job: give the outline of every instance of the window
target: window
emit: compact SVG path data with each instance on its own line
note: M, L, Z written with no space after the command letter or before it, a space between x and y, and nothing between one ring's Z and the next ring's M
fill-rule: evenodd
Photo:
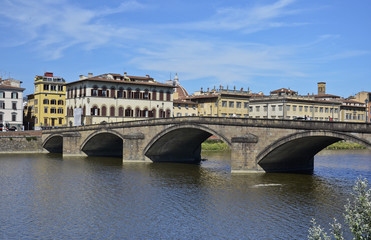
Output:
M320 112L323 113L323 107L320 107Z
M325 108L325 113L328 113L329 112L329 108Z
M58 114L63 114L63 108L58 108Z
M56 100L54 99L53 98L50 102L51 105L56 105Z
M249 105L248 106L248 102L244 102L244 108L247 109Z
M276 111L276 106L274 105L271 106L272 110L272 111Z
M110 116L115 116L115 108L116 107L112 106L110 108Z
M229 101L229 108L234 108L234 101Z
M44 107L44 113L48 113L48 107Z
M302 112L303 110L303 106L299 106L299 111Z
M38 112L38 107L35 107L35 114L39 113Z
M16 92L12 92L11 95L12 100L13 99L17 99L18 97L18 93Z
M48 105L49 104L49 100L48 99L44 99L43 102L44 105Z
M17 102L12 102L12 108L13 110L17 110Z
M16 116L18 116L14 113L12 113L12 120L13 122L16 121Z
M260 106L256 106L256 112L260 112Z
M237 102L236 105L237 108L241 108L241 102Z
M58 86L58 91L63 91L63 86L58 85L60 86Z
M56 91L57 87L56 85L51 85L50 87L51 91Z
M279 107L279 111L282 111L283 110L283 106L281 105L277 106Z
M188 109L188 104L185 104L185 108Z
M290 111L290 105L287 105L287 111Z
M63 100L58 100L58 105L63 105L63 103L64 105Z
M0 109L5 109L5 102L4 101L0 101Z
M50 113L54 113L55 115L56 111L56 108L52 107L50 110Z
M297 106L295 105L293 105L293 111L296 111Z
M59 123L60 125L63 124L63 118L59 118Z
M310 107L310 112L313 112L313 106Z
M227 107L227 101L222 101L222 107Z
M249 108L249 112L253 112L253 107L251 105Z
M0 94L0 98L5 98L5 92L1 91Z
M106 106L103 106L102 109L102 116L106 116Z
M48 91L49 89L49 85L44 84L43 87L44 91Z
M3 122L3 113L0 113L0 122Z
M267 112L268 110L268 106L264 106L264 112Z
M318 107L315 107L315 112L318 112Z
M338 113L338 109L336 107L335 109L335 113L337 114Z

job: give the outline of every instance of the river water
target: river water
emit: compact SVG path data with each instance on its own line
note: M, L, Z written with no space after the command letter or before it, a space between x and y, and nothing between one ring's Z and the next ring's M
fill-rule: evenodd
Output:
M229 153L202 154L207 160L198 165L162 163L132 164L123 164L116 158L63 158L59 155L0 155L0 239L205 239L306 239L311 218L316 218L318 223L327 228L333 217L341 220L343 210L357 177L361 176L371 181L371 151L334 151L320 153L315 159L315 170L313 175L289 174L264 174L230 175Z

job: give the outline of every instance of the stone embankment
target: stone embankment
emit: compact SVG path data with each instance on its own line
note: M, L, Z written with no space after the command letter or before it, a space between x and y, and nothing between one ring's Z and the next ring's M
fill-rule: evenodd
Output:
M0 154L3 153L39 153L43 152L41 135L42 135L41 131L18 131L14 132L8 131L10 132L0 132Z

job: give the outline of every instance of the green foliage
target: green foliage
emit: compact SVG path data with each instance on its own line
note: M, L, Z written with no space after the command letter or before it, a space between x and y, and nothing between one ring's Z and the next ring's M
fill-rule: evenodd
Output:
M339 141L341 142L337 142L331 145L326 148L328 150L344 150L361 149L366 149L366 147L357 143L346 142L344 141Z
M349 227L353 235L353 239L360 240L364 240L371 239L371 189L368 189L368 183L367 179L363 179L358 178L353 189L352 197L345 206L345 213L344 215L345 221ZM326 240L331 239L324 230L320 226L316 224L315 219L312 219L313 226L309 229L308 239L315 240ZM329 225L332 227L331 232L335 240L344 240L342 228L341 224L334 219L334 223Z
M201 146L203 151L228 151L230 150L229 145L220 140L210 139L203 142Z

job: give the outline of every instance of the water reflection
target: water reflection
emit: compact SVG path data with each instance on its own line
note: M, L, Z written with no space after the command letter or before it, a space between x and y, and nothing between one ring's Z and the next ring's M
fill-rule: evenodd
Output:
M77 238L93 239L110 238L153 239L306 239L311 218L315 217L321 225L326 225L334 216L341 220L344 205L354 182L359 175L371 179L371 152L337 152L323 152L315 158L315 170L313 175L289 174L271 174L231 175L229 153L204 153L202 157L207 160L198 165L163 163L123 164L120 159L91 157L87 158L63 158L59 155L0 155L0 205L0 231L2 238L29 238L54 239Z

